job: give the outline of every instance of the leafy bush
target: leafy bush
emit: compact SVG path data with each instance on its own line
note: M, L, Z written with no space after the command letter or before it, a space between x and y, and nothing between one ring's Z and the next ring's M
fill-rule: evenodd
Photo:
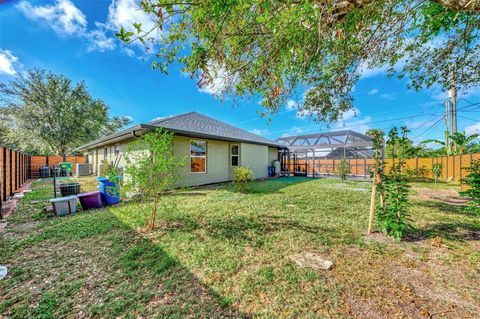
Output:
M432 175L436 184L438 180L439 180L442 174L443 166L443 164L441 163L435 163L432 167Z
M109 182L113 183L115 185L113 186L107 186L106 189L107 193L111 196L115 196L119 197L120 195L120 179L119 179L121 174L119 169L116 167L112 165L108 164L108 165L105 170L104 166L104 171L105 175Z
M112 166L108 160L105 159L101 161L100 170L100 176L105 176L109 175L110 170L111 172Z
M480 215L480 160L475 160L471 162L471 167L465 168L469 173L466 178L462 179L462 182L469 186L470 188L464 191L460 192L460 195L463 196L472 198L473 200L469 202L465 209L468 211L473 212Z
M424 165L422 165L417 171L417 173L418 177L425 178L427 177L428 173L428 168Z
M346 180L347 175L351 173L351 170L350 165L347 159L346 158L342 158L339 164L337 165L336 170L337 175L341 177L342 180Z
M233 180L238 190L242 192L245 191L248 184L250 182L255 178L253 170L249 167L236 167L234 171L234 176Z

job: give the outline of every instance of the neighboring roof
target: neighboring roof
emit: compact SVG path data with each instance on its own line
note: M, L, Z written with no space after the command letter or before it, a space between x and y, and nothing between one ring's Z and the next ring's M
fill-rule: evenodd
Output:
M126 139L134 134L159 128L164 128L180 135L219 140L242 142L264 145L275 147L283 147L275 142L247 131L221 121L212 118L196 112L190 112L188 113L166 117L154 120L145 124L140 124L112 134L106 136L79 147L76 151L86 150L95 146L99 146Z
M350 130L342 130L344 131L339 131L316 133L292 136L282 137L277 139L276 142L291 150L319 149L324 148L330 148L330 149L342 147L360 147L371 146L373 145L372 138L366 135Z

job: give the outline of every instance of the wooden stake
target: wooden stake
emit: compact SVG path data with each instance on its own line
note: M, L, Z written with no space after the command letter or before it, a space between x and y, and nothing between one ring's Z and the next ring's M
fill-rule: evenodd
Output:
M371 234L373 226L374 217L375 209L376 194L377 178L377 172L374 172L374 174L372 186L371 203L370 208L369 221L367 234Z

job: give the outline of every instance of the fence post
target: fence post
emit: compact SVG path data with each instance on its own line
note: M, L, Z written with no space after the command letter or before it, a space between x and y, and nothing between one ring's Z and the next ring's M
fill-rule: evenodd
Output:
M2 193L3 197L3 201L6 201L7 197L6 195L7 191L7 149L5 148L3 148L3 191Z
M453 181L455 181L455 170L456 172L455 165L456 167L455 163L456 165L455 156L454 154L452 157L452 161L453 173L452 171L453 177Z
M367 176L366 171L366 158L363 159L364 164L363 162L364 170L364 178L366 178L366 174Z
M419 178L418 163L418 156L416 156L416 177Z
M13 189L12 166L12 150L9 150L9 174L10 172L9 176L10 184L9 195L10 197L13 193Z
M449 157L447 154L446 159L446 166L445 164L446 168L446 179L448 182L449 177L448 164L448 157Z
M313 155L313 159L312 174L312 178L315 178L315 163L316 165L315 160L315 149L312 149Z
M460 180L462 180L462 155L461 153L459 157L460 165Z
M58 197L57 196L56 185L56 170L55 166L52 166L53 170L53 182L54 198Z

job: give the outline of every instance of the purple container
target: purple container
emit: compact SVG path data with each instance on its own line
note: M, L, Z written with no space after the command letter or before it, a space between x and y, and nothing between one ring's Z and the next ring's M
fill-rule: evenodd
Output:
M95 192L91 192L79 194L77 196L80 202L82 209L85 210L100 208L102 207L102 204L101 195L99 191L93 191Z

